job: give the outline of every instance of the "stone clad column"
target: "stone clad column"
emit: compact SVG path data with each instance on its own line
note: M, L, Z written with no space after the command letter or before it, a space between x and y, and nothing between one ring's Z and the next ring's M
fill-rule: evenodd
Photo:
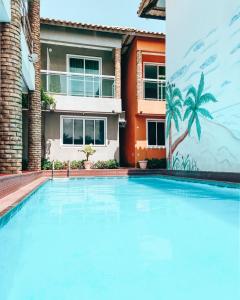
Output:
M115 98L120 99L121 99L121 48L115 48Z
M137 79L137 101L142 100L143 100L143 75L142 58L142 53L139 49L137 52L137 69L137 75L136 73Z
M21 172L22 164L22 100L21 59L21 23L20 0L11 0L11 11L12 19L10 24L2 24L0 28L0 106L0 173L16 173Z
M38 61L34 64L35 68L35 92L30 93L29 102L29 110L28 133L28 169L31 171L37 171L41 170L41 108L40 75L40 0L29 0L29 19L31 27L32 32L33 46L33 53L38 54Z

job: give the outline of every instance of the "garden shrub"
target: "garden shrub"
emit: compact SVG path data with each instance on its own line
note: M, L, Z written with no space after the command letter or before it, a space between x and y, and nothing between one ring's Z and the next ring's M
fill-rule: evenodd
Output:
M151 169L166 169L167 167L167 163L166 159L162 159L152 158L153 159L148 159L148 168Z
M52 168L52 162L50 160L46 159L42 159L41 164L41 169L44 170L51 170Z
M57 160L55 161L54 162L54 169L57 170L62 170L67 168L67 164L64 162L62 162Z
M71 169L83 169L84 167L84 160L73 160L75 161L71 161L70 166Z
M115 160L109 160L107 161L97 161L93 166L94 169L118 169L119 167L119 165L117 161Z

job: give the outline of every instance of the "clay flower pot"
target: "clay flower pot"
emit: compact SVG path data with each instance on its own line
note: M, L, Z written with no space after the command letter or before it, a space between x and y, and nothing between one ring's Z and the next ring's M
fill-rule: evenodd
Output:
M139 161L139 165L140 169L146 169L147 167L148 161L146 160L142 160L144 161Z
M92 162L90 161L84 161L84 167L86 170L90 170L92 166Z

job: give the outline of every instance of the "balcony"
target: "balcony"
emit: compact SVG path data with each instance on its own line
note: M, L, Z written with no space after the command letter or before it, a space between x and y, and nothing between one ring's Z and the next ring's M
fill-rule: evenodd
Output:
M143 84L143 99L139 99L138 104L138 113L150 114L151 115L165 115L166 111L166 105L165 101L166 95L166 81L164 80L146 79L146 78L142 80Z
M56 102L56 110L67 111L75 111L98 112L114 112L118 113L122 111L121 106L121 99L115 99L115 77L113 76L100 75L64 72L48 71L42 70L41 75L42 88L46 92L54 95Z
M146 79L144 79L143 82L144 94L144 98L145 100L158 101L165 101L166 95L166 81L164 80Z
M1 22L5 22L9 23L11 20L11 1L9 0L0 0L0 24Z

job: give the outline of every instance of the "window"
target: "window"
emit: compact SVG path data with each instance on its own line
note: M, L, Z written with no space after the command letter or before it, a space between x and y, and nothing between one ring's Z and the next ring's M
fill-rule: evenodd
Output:
M161 65L145 64L144 67L144 98L147 99L164 100L165 98L165 86L166 88L165 79L166 75L165 74L165 66Z
M101 75L101 58L87 58L79 56L69 56L69 72L72 73L69 79L69 89L70 95L76 96L89 97L99 97L100 93L100 80L99 76ZM73 74L76 73L76 75Z
M153 147L158 147L165 146L165 125L164 121L158 120L151 120L147 121L147 138L148 146Z
M67 117L62 117L62 144L65 145L87 145L91 144L96 145L105 145L105 137L106 119L90 119Z

